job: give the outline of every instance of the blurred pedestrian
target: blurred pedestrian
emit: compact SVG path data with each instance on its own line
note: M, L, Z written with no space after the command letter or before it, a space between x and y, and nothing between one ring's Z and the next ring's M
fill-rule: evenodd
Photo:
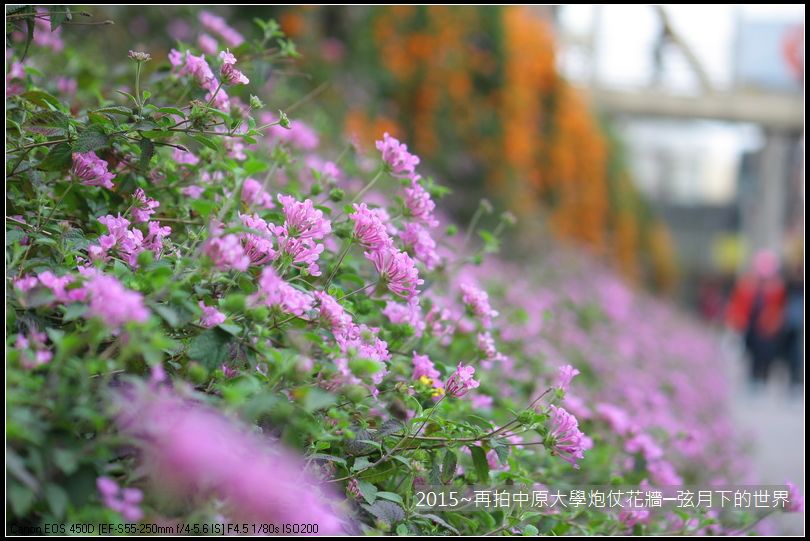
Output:
M771 251L762 251L757 253L753 260L752 271L740 277L732 293L726 314L727 323L744 337L744 343L750 366L751 381L756 387L763 386L767 381L770 365L779 353L779 348L782 338L785 304L785 286L779 275L779 260Z
M789 372L791 391L801 394L804 350L803 345L804 334L803 319L804 314L803 267L802 261L788 265L786 276L786 298L784 316L783 332L782 355L787 363Z

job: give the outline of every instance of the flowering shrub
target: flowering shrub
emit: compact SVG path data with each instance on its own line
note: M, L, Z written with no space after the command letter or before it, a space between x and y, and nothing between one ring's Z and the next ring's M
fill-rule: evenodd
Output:
M609 273L552 251L528 267L490 256L512 218L504 214L495 230L458 232L435 203L448 192L433 181L405 144L384 133L374 148L347 149L299 119L263 111L260 98L250 95L264 65L295 57L295 50L274 22L259 22L258 36L238 32L216 15L202 12L199 48L173 48L166 59L140 50L129 53L130 91L70 94L36 67L71 44L57 42L66 11L57 5L48 12L18 6L6 19L21 28L19 50L9 56L7 82L7 471L10 520L24 525L48 522L240 523L253 528L270 523L316 524L318 534L381 532L436 534L511 533L722 532L745 527L749 517L589 509L420 511L414 496L419 487L482 485L563 486L583 483L645 486L738 481L744 469L724 407L724 391L711 336L659 303L628 289Z

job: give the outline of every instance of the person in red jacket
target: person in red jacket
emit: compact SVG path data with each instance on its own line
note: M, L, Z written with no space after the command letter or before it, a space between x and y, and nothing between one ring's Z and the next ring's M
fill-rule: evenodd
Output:
M778 353L783 322L786 293L784 284L779 275L779 260L771 251L761 251L753 258L753 271L741 277L733 290L726 313L726 320L729 326L743 335L747 354L750 362L752 381L756 384L764 384L767 380L770 365Z

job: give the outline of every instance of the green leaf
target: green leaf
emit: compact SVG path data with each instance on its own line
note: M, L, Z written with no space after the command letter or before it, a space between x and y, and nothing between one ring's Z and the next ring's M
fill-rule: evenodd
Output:
M131 108L123 106L106 106L95 110L92 112L102 113L110 115L121 115L128 118L134 114Z
M153 142L148 139L141 139L139 142L139 147L141 151L141 155L138 164L138 168L143 172L147 171L151 160L154 155L155 151L155 146Z
M27 131L47 136L65 136L69 125L69 118L64 114L59 111L49 110L44 110L34 114L23 124L23 128Z
M351 471L358 471L366 469L370 466L370 460L366 457L358 457L354 462L351 468Z
M69 502L68 496L64 489L57 485L53 484L48 484L45 490L45 496L52 513L53 513L56 518L61 519L64 515L67 509Z
M73 451L64 449L57 449L59 448L53 450L52 455L55 463L63 473L69 475L75 472L78 467L78 456Z
M228 356L229 345L231 341L230 335L218 329L214 328L208 330L193 338L187 351L189 358L199 361L202 365L211 370L219 366Z
M202 135L191 135L192 138L199 143L215 151L219 151L220 147L217 144L212 138Z
M366 481L361 480L357 483L359 491L368 504L373 504L376 500L378 493L377 487L370 483Z
M49 152L43 160L39 163L38 168L45 171L63 171L68 169L72 164L72 149L69 143L60 143L51 147Z
M52 33L61 26L66 21L72 21L72 14L67 6L59 5L53 5L49 7L50 29Z
M443 484L447 484L455 477L457 468L458 458L454 449L447 449L443 459L440 479Z
M483 484L489 482L489 466L487 461L486 454L482 448L478 446L472 445L467 447L469 447L471 451L473 463L479 483Z
M363 505L362 507L374 516L381 521L390 525L405 519L405 512L400 506L393 502L382 500L378 500L372 505Z
M458 530L443 519L435 514L426 513L424 514L416 514L412 516L422 517L430 520L449 530L456 535L460 535L460 532Z
M28 512L35 499L34 495L29 489L17 484L10 484L7 491L7 498L11 505L11 509L14 514L19 517L25 516Z
M378 499L379 498L385 499L399 504L404 505L402 497L398 494L390 492L384 491L378 491L376 495Z
M59 99L48 93L40 90L35 90L33 91L26 92L21 96L28 101L36 105L45 109L53 110L64 109Z
M78 303L74 303L66 307L65 312L62 319L65 322L73 321L81 317L86 313L88 308L87 305L82 304Z
M74 152L78 152L80 153L94 151L109 146L110 142L109 138L104 132L102 128L94 125L87 128L80 132L73 147Z

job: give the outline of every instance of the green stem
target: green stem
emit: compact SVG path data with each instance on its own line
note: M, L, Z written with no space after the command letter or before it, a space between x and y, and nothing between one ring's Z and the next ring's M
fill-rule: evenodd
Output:
M323 288L323 290L325 293L329 286L336 275L339 268L353 243L353 238L350 238L344 247L332 271L328 277Z
M355 196L351 201L350 204L356 203L360 198L363 195L374 186L382 174L385 168L380 168L376 174L370 182L359 192Z

